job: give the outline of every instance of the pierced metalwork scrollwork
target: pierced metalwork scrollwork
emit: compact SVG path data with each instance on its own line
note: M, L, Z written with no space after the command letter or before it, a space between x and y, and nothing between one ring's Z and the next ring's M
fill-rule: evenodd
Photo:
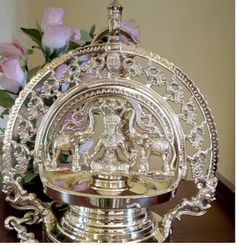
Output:
M181 118L189 124L193 126L196 124L196 119L197 115L196 111L196 107L194 103L194 99L192 96L187 102L183 103L182 108L182 112L181 110L182 114L181 112L180 117Z
M183 102L183 98L184 98L182 89L178 82L177 82L175 77L172 77L172 81L168 83L167 84L166 90L167 92L166 96L165 96L167 99L176 103L181 103Z
M190 133L187 137L187 141L188 139L191 144L192 144L195 149L200 149L201 145L203 144L205 131L204 132L204 128L205 122L202 122L200 125L196 126L195 127L191 129Z
M56 77L55 76L55 72L53 71L51 71L50 77L45 81L41 91L40 96L47 99L55 96L59 96L61 94L59 90L60 84Z
M18 117L18 124L17 128L18 132L18 135L22 144L26 143L30 139L35 135L37 131L32 124L28 119L23 119L23 118L20 114Z
M76 56L70 60L69 65L68 65L63 73L61 79L60 77L60 82L63 83L68 84L73 83L78 84L79 81L80 83L81 70L79 62L80 63L79 57Z
M153 65L152 62L149 62L149 66L148 67L145 71L145 73L147 77L148 81L147 86L149 86L149 87L153 85L155 86L155 85L159 86L166 85L166 81L167 83L165 76L161 71L162 70L155 68L157 67Z
M27 108L29 115L29 120L38 119L38 118L46 113L47 109L44 103L42 98L39 97L41 96L37 96L35 91L32 91L30 100L28 104L28 108Z
M137 62L136 63L135 59L128 57L123 57L123 67L126 79L127 78L131 78L135 77L140 76L144 73L143 67Z
M91 58L87 63L87 64L84 65L81 70L89 74L95 75L95 77L100 78L102 77L102 70L104 69L106 62L106 54L102 54L104 55L96 55L92 57Z

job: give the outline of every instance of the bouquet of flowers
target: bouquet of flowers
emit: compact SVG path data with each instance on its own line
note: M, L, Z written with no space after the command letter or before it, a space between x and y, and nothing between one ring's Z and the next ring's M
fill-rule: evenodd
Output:
M2 118L10 113L9 112L16 98L25 85L37 72L40 69L47 63L53 59L70 50L78 48L90 44L95 34L95 25L92 25L89 31L83 30L79 28L73 29L63 24L64 10L59 8L46 7L40 23L36 28L21 28L21 31L31 38L34 43L34 45L27 50L21 43L14 39L11 43L0 43L0 106L4 109L0 114L1 119ZM29 57L33 54L36 49L40 50L45 58L45 62L35 67L29 67ZM122 27L131 33L135 37L138 42L139 38L139 30L136 26L134 20L130 20L122 22ZM56 76L60 77L65 69L63 65L56 70ZM0 133L4 135L4 126L0 125ZM123 38L123 42L128 41Z

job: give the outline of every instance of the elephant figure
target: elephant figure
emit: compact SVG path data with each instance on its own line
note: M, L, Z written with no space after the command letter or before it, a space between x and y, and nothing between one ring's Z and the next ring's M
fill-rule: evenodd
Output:
M89 138L90 139L94 132L93 130L94 128L94 118L93 113L91 108L88 113L89 121L89 123L88 127L84 130L72 132L66 131L66 129L65 129L58 134L53 140L51 144L51 146L53 158L50 164L50 168L52 169L56 169L57 167L57 161L60 154L64 152L68 152L69 151L73 157L72 162L72 170L77 171L81 170L79 149L79 146L86 142Z
M137 131L134 127L134 122L136 118L136 123L141 119L136 117L137 110L140 116L140 108L134 106L135 110L132 108L126 109L123 115L131 111L131 114L128 125L123 127L126 131L125 134L127 139L132 142L136 142L141 148L141 152L139 162L140 167L139 172L147 174L149 171L149 160L151 155L161 156L164 162L161 170L162 174L172 176L174 173L174 164L176 153L173 145L165 138L163 136L158 129L152 126L152 128L147 125L146 127L139 122L138 126L141 127L141 131L148 132L142 134Z
M146 156L147 161L151 157L149 156L154 155L162 157L163 161L162 172L164 175L168 175L172 176L174 174L173 167L173 160L172 162L171 159L175 160L175 156L174 158L173 155L176 152L171 149L173 148L172 145L167 140L163 138L159 138L155 137L156 138L149 137L145 139L143 139L143 147L141 151L142 152L143 150L143 158L144 160ZM141 161L140 165L144 164Z
M53 140L51 147L52 149L53 158L50 165L52 169L56 169L57 167L57 161L60 154L64 152L71 152L72 157L72 170L76 171L80 171L81 170L80 157L79 150L79 146L83 144L88 140L89 140L93 133L85 134L83 136L79 135L76 133L73 135L63 133L59 135Z
M52 144L52 152L53 156L52 163L51 165L53 169L57 168L57 160L60 154L64 152L71 152L71 154L73 157L72 162L72 166L79 166L79 160L78 149L78 145L75 144L75 137L65 133L62 133L55 138Z

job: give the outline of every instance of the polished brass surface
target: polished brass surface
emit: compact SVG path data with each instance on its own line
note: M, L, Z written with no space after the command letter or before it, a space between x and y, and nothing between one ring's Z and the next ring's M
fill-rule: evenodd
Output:
M148 51L137 47L134 38L129 33L122 30L121 25L122 8L116 1L108 7L109 28L96 36L92 44L69 52L54 60L43 68L25 87L17 99L10 116L4 140L2 170L4 186L3 190L7 195L6 200L15 208L29 210L23 218L7 217L5 224L5 228L17 230L20 241L35 241L33 234L26 231L24 225L42 222L50 239L55 242L115 242L164 241L169 236L173 219L179 219L184 214L197 216L203 214L209 209L214 198L217 181L215 175L218 156L218 143L214 121L206 102L196 86L181 70L166 60ZM196 185L196 195L185 200L161 217L147 209L154 204L164 203L174 196L179 184L189 174ZM22 181L30 167L39 173L46 194L55 200L51 203L40 201L35 193L29 193L23 188ZM55 69L65 63L67 67L60 80L55 77ZM66 211L58 218L53 204L67 206ZM87 64L81 64L81 58L84 54L88 56ZM108 42L101 44L100 40L104 35L108 35ZM121 43L121 35L127 36L128 44ZM62 85L67 88L62 90Z

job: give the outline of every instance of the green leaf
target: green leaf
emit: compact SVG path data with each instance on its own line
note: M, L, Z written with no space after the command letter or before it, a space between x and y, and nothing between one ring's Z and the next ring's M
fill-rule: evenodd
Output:
M84 30L79 31L81 32L81 40L87 42L91 42L92 40L91 36L90 36L89 32L88 32Z
M41 48L37 46L33 46L30 48L35 49L40 49L41 51Z
M5 111L4 109L0 115L1 118L4 118L5 115L9 115L9 109L5 109Z
M58 57L62 54L66 52L68 49L68 45L65 45L64 47L57 49L53 50L53 51L49 56L50 60L54 59L54 58Z
M35 76L38 71L41 67L42 66L38 66L36 67L35 67L28 71L27 76L27 81L29 82L33 76Z
M41 41L42 37L42 33L37 29L31 28L19 28L27 35L41 48L42 48Z
M28 55L30 55L34 53L34 50L32 49L28 49L27 52Z
M24 183L28 183L32 181L34 178L38 176L38 174L36 173L34 173L27 171L25 176L24 179Z
M37 20L36 22L36 27L39 32L42 33L41 27L39 23L38 22Z
M46 47L45 46L42 50L45 58L45 63L49 63L51 61L50 56L53 52L52 50Z
M7 92L11 98L15 101L15 100L18 96L20 91L19 90L18 94L12 93L14 92L7 91ZM20 88L20 90L21 90L21 89Z
M93 25L92 26L89 32L90 37L93 38L95 34L94 33L96 28L95 24Z
M77 48L81 46L75 42L71 41L70 41L68 50L72 50Z
M6 90L0 90L0 106L4 107L5 108L11 108L13 106L14 102L14 100L9 94Z

